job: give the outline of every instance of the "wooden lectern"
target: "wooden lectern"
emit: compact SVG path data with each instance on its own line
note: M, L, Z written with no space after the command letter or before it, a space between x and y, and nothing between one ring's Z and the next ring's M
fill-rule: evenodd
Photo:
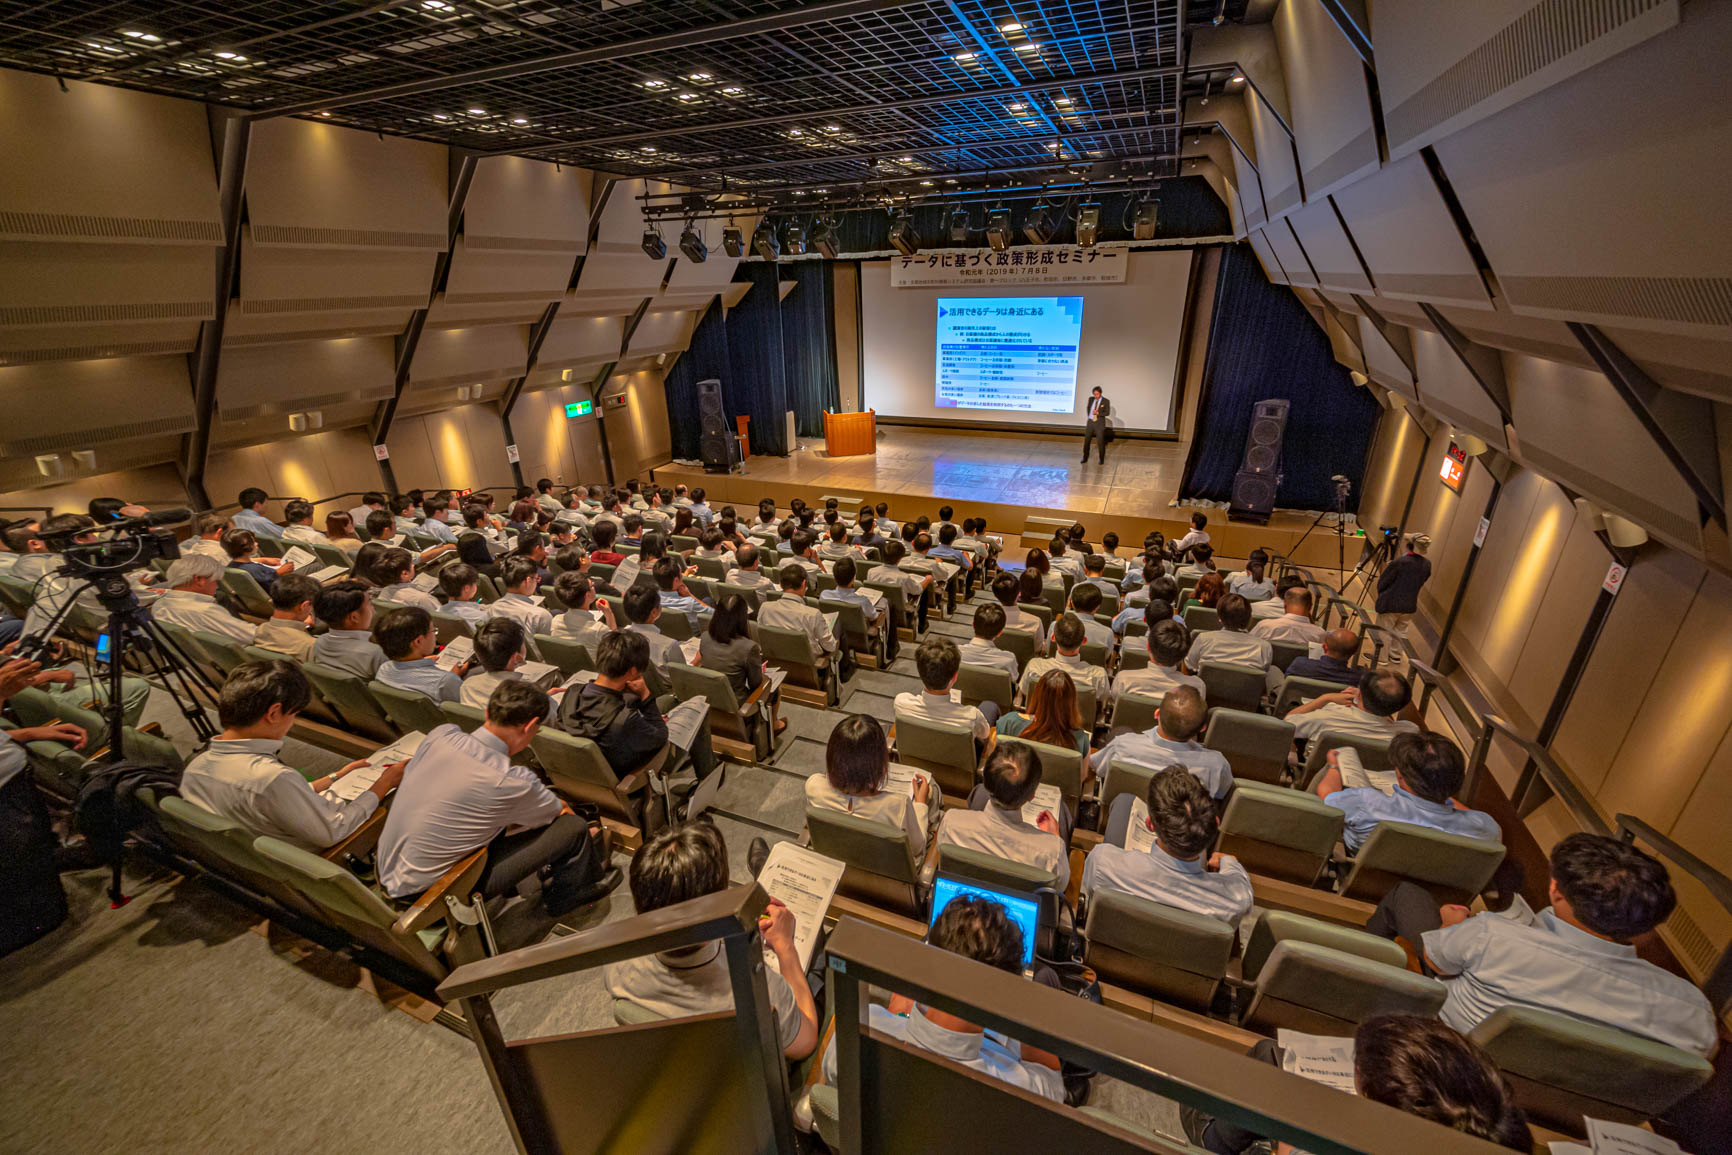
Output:
M876 444L875 410L870 409L864 412L850 413L835 413L825 410L823 415L827 454L831 457L875 454Z

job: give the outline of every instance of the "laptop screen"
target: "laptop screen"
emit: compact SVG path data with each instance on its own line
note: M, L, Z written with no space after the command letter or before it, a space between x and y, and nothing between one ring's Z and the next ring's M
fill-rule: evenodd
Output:
M934 922L952 900L960 896L983 898L1002 906L1009 919L1021 929L1023 948L1023 968L1026 972L1033 964L1040 904L1034 898L939 874L935 879L932 894L931 917Z

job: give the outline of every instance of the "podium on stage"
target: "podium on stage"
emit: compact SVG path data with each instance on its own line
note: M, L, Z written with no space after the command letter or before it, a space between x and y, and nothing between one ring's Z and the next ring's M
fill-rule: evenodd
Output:
M831 457L876 454L876 440L875 409L863 412L849 413L836 413L826 410L823 415L827 454Z

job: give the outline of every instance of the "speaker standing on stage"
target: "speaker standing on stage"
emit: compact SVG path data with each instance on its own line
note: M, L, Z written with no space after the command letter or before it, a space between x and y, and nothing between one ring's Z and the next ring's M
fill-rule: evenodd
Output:
M1101 387L1093 387L1091 398L1088 404L1085 443L1081 461L1086 464L1091 443L1097 438L1099 443L1099 462L1104 463L1107 442L1110 432L1108 421L1111 412L1110 401L1103 396Z

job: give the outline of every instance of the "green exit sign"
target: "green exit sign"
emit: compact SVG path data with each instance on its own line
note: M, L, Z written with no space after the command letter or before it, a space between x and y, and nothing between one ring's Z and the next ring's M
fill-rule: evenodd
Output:
M575 418L589 415L593 413L593 401L585 400L565 405L565 415L569 418Z

